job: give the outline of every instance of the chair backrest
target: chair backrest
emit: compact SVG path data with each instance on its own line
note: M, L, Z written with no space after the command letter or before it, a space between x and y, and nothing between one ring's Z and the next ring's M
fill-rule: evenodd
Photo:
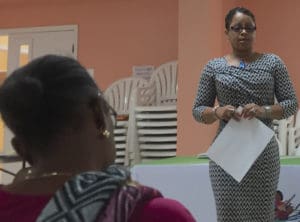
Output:
M133 95L134 88L146 86L148 83L148 81L144 79L135 77L130 77L128 78L121 79L113 83L105 90L104 95L105 98L108 102L116 111L119 115L129 114L130 99Z
M133 102L134 106L155 106L156 104L156 86L155 82L149 82L149 83L147 86L139 87L136 88L136 92L134 92L135 99Z
M289 136L288 143L288 155L291 156L295 156L293 155L300 156L300 127L293 127L289 129L289 133L288 138Z
M127 148L127 136L128 120L117 120L114 130L114 137L116 154L115 163L121 165L125 165L128 163Z
M107 101L116 111L120 118L121 115L129 116L130 108L132 104L132 100L135 96L136 88L146 86L148 83L148 81L144 79L136 77L130 77L121 79L111 84L104 92L104 96ZM115 163L117 164L128 165L128 148L127 144L128 136L128 118L122 120L117 118L117 124L114 131L114 136L116 148L116 158Z
M156 105L169 105L176 104L177 102L177 91L178 87L177 80L177 61L172 61L161 65L155 69L151 76L150 83L151 84L155 84L156 86Z
M293 155L300 156L300 111L299 109L295 115L295 121L294 127L289 128L288 137L288 155L291 156L295 156Z
M149 160L158 159L176 156L177 138L177 109L175 105L165 106L139 106L135 107L135 140L136 140L132 151L133 155L131 158L132 164L136 164L140 162L144 162Z

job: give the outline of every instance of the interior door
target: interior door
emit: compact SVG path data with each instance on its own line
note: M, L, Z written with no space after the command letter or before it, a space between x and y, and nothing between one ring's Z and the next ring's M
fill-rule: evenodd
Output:
M50 31L27 33L17 34L13 34L9 35L8 61L8 75L15 69L24 64L20 63L20 58L22 51L21 47L27 47L29 60L48 54L64 55L71 57L76 58L76 43L75 45L76 34L72 31L69 30L65 31Z

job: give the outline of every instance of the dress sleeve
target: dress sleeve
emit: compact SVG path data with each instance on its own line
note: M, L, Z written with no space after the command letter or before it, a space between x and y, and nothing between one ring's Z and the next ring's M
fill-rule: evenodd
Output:
M214 72L211 62L209 62L204 68L202 72L198 86L198 89L196 97L194 101L194 103L192 111L194 118L199 122L205 123L204 122L203 115L202 115L204 110L208 107L213 107L215 101L216 95L215 79Z
M275 76L274 74L275 84L275 95L279 105L283 108L283 118L287 118L292 115L296 113L298 108L298 104L294 88L288 74L287 68L286 67L282 60L278 57L277 56L278 59L276 63Z
M144 205L142 207L138 208L138 211L135 211L133 217L131 217L130 222L162 222L160 221L167 222L196 222L196 221L191 214L182 204L175 200L170 199L160 197L162 198L155 198L148 202Z

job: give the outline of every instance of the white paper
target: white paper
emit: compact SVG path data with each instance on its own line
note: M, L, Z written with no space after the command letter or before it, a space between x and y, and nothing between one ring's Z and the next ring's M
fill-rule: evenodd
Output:
M274 132L258 119L254 118L250 120L248 119L242 119L239 121L232 119L230 120L212 144L207 152L208 157L220 166L229 174L239 182L241 181L255 161L265 148L270 141L274 133Z

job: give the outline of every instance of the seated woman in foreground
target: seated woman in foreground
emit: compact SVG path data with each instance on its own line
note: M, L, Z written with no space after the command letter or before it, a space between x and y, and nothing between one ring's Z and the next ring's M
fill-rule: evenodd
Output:
M0 88L0 111L5 124L14 132L14 137L11 142L15 150L24 160L30 164L30 168L21 170L11 184L0 186L0 220L29 222L38 221L80 221L88 222L92 221L129 222L139 221L144 222L164 221L193 222L195 221L186 208L175 200L163 198L159 191L152 188L140 185L130 180L130 174L126 169L113 165L115 157L115 151L113 135L113 117L115 113L105 100L96 84L86 71L76 60L61 56L48 55L34 60L25 66L16 70L8 77Z

